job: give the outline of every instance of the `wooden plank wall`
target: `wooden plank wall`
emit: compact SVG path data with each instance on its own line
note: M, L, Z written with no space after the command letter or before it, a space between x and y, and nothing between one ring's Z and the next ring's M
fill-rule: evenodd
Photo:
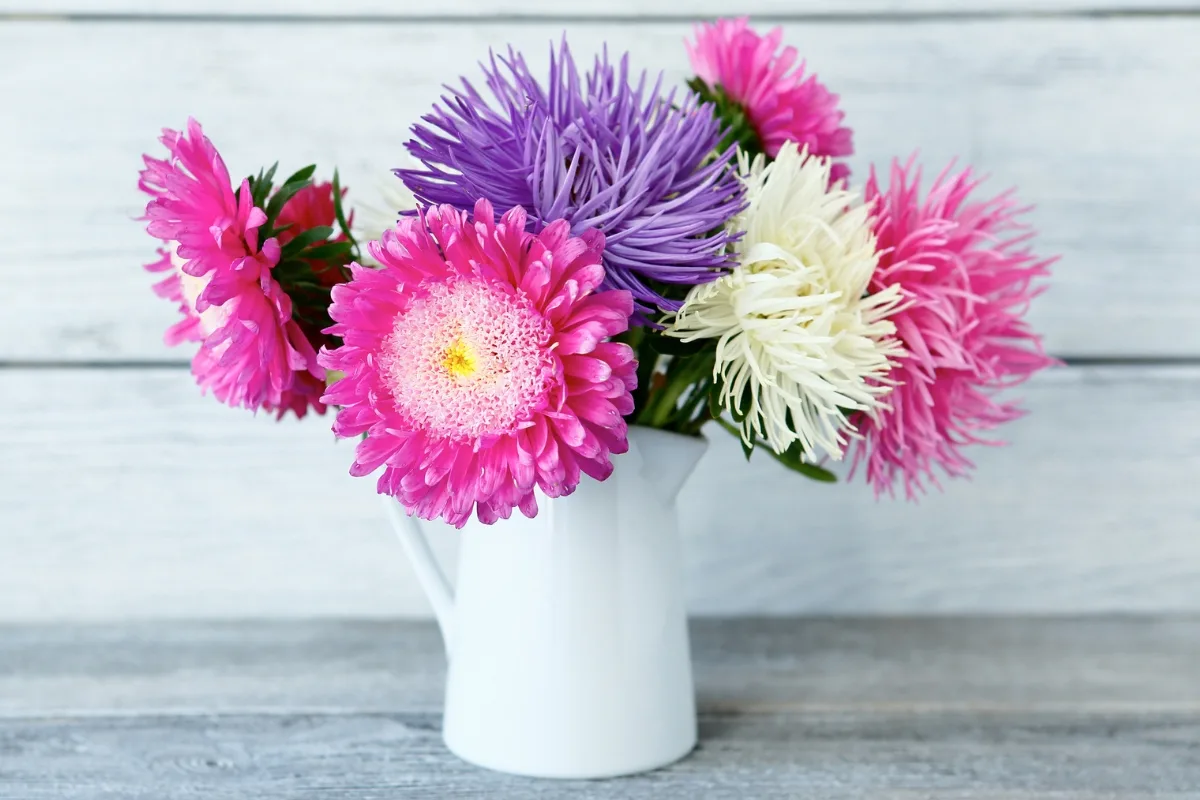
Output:
M980 475L920 504L876 502L861 484L820 487L795 480L766 460L743 465L737 445L719 433L683 499L692 608L703 613L1051 612L1200 610L1200 234L1200 3L1193 0L752 0L616 0L602 5L516 0L500 8L474 0L444 0L434 6L366 0L339 3L187 0L163 9L145 0L0 0L0 393L0 620L419 614L426 610L365 482L345 477L349 450L332 444L326 420L276 424L199 398L186 369L188 353L160 344L174 312L151 294L141 266L153 249L137 222L136 169L160 128L198 116L236 174L270 161L340 167L356 201L377 202L376 186L401 162L407 125L489 48L511 43L538 56L565 30L579 55L608 43L677 81L687 74L681 43L693 19L737 7L779 25L842 99L857 138L856 172L919 148L932 169L957 156L990 173L995 191L1015 183L1032 204L1044 251L1062 253L1053 288L1033 312L1053 352L1069 363L1023 391L1033 414L1007 431L1012 447L978 453ZM452 534L435 543L452 559Z

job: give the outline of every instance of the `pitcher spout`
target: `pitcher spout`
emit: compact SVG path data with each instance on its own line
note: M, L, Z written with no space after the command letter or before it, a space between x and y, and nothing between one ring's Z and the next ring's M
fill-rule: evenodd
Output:
M657 494L669 502L674 502L678 494L696 467L707 448L707 440L701 436L691 436L640 426L632 426L629 430L629 439L632 450L636 450L641 456L641 476L654 487Z

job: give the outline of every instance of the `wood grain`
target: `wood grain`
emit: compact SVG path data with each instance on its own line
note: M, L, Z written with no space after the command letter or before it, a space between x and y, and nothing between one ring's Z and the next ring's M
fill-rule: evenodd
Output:
M381 20L401 20L460 17L466 20L479 17L582 19L626 18L683 19L735 14L774 19L784 19L858 16L869 17L906 17L935 15L954 17L989 16L1032 16L1062 14L1166 14L1198 10L1197 0L838 0L743 0L734 7L726 0L686 0L682 2L639 2L635 0L611 0L602 4L563 3L559 0L511 0L501 6L482 0L444 0L438 4L398 3L387 0L341 0L335 4L321 0L176 0L168 5L152 0L0 0L0 13L19 15L66 15L103 18L136 15L154 18L225 16L274 19L370 17Z
M161 336L175 312L151 295L140 265L151 256L152 244L134 221L142 203L134 188L138 160L162 125L181 125L189 113L203 120L236 175L279 157L287 168L317 160L327 172L338 164L360 200L375 201L373 184L401 162L406 127L471 60L509 42L536 55L564 30L561 21L502 24L247 24L211 22L28 22L0 21L0 100L23 111L0 128L0 211L11 234L0 238L7 288L0 300L0 361L96 362L187 358L162 346ZM1035 211L1044 252L1063 254L1052 289L1032 312L1054 353L1072 357L1192 357L1200 355L1200 274L1192 266L1199 244L1200 116L1179 99L1191 96L1200 67L1200 17L1128 18L870 21L788 25L786 35L842 96L858 140L857 175L862 178L867 164L920 149L932 170L958 155L993 175L993 190L1016 184ZM598 23L567 26L578 54L592 53L607 41L630 49L637 63L667 68L670 80L684 78L683 25ZM323 58L331 34L354 49L352 58Z
M781 714L771 717L701 714L699 731L703 743L691 757L658 773L598 782L542 782L485 772L454 759L441 744L439 719L434 714L358 714L154 717L0 721L0 746L14 765L0 773L0 790L25 800L81 800L95 798L260 798L331 797L360 799L393 797L620 798L766 800L772 798L896 798L1193 797L1200 782L1200 756L1193 744L1200 735L1200 717L1194 714L1147 714L1130 716L1028 715L929 715L913 716Z
M1120 714L1140 711L1200 712L1200 679L1194 668L1200 656L1200 616L1169 617L884 617L692 619L691 636L697 694L702 711L725 714L825 713ZM437 628L430 622L342 618L329 620L144 622L112 624L0 625L0 718L277 713L404 712L435 713L441 709L445 661Z
M919 505L875 500L859 482L831 487L800 480L767 458L744 463L737 443L719 431L681 498L690 605L698 613L1062 612L1200 610L1200 414L1199 367L1096 367L1055 370L1023 391L1032 414L1004 431L1013 447L978 450L978 480L954 484ZM326 420L276 423L200 398L184 370L9 370L0 370L0 394L8 400L0 425L6 455L0 462L0 522L5 554L0 560L0 620L422 615L427 609L383 520L371 481L348 478L349 449L333 444ZM433 541L443 558L453 559L455 535L447 531Z
M1200 623L1194 618L1090 619L699 620L693 626L701 742L695 755L664 770L627 779L569 783L527 780L485 772L456 761L442 747L435 695L440 686L441 647L431 626L367 621L0 628L0 697L26 698L0 716L0 795L25 800L115 798L436 797L579 798L856 798L1193 797L1200 782L1200 684L1193 669L1200 651ZM48 680L58 680L60 690L43 696Z

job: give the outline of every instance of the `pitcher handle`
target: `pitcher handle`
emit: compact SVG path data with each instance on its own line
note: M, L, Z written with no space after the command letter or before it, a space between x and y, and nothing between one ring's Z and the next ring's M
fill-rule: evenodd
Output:
M453 592L438 562L430 549L428 542L416 518L404 513L402 506L393 498L387 495L381 495L388 518L413 568L414 572L432 607L441 632L448 659L452 652L454 605Z

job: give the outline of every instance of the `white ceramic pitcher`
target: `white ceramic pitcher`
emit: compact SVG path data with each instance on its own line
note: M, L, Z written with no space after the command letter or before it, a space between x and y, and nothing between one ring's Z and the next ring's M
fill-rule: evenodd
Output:
M630 452L614 457L615 471L605 483L585 478L571 496L550 500L539 496L540 512L534 520L516 514L489 527L473 520L462 529L455 591L451 589L433 557L420 528L392 498L385 498L388 514L431 601L445 641L449 662L443 732L447 747L463 760L498 771L551 778L600 778L651 770L677 760L693 750L697 734L675 497L706 448L705 440L635 426L629 430Z

